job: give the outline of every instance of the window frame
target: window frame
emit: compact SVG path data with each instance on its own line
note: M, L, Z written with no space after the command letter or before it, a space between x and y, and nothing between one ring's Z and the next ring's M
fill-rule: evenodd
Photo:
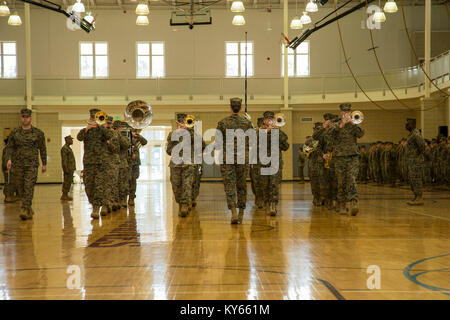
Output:
M79 41L79 78L82 79L108 79L110 74L110 63L109 54L110 50L108 41ZM81 57L83 56L92 56L93 58L93 75L92 77L82 76L81 73ZM96 66L95 57L98 56L106 56L107 58L107 75L105 76L97 76L96 71ZM106 55L97 55L95 51L95 44L97 44L98 43L105 43L107 48L107 52ZM92 44L92 55L82 55L81 52L81 45L85 43L89 43Z
M288 72L288 77L291 78L296 78L309 77L311 73L310 56L310 40L303 41L307 43L308 43L308 52L307 54L299 53L296 52L298 48L298 47L295 49L293 54L288 53L288 57L289 59L289 55L293 55L294 57L294 75L290 76L289 75L289 69ZM308 59L308 74L306 75L297 75L297 55L307 55ZM284 60L284 52L283 50L280 54L281 59L280 60L280 71L281 77L284 77L284 73L283 75L284 70L283 66ZM282 43L281 47L284 48L284 46Z
M136 75L136 79L152 79L165 78L166 76L166 60L165 51L166 53L165 45L165 41L136 41L135 50L136 54L135 55L135 63ZM141 56L146 56L144 55L139 55L138 52L138 44L149 44L149 75L148 77L144 76L138 76L138 57ZM153 69L152 56L162 56L164 61L163 66L163 76L159 76L153 77L152 74ZM152 50L152 44L156 44L154 43L158 43L163 45L163 54L161 55L153 55Z
M18 52L17 47L17 41L0 41L0 79L17 79L18 77L18 60L17 56ZM13 77L5 77L5 69L4 56L6 56L11 57L11 56L15 57L15 76ZM15 47L15 53L14 55L10 54L6 54L5 55L3 45L6 43L13 43Z
M245 58L245 52L241 53L241 43L246 43L246 41L225 41L224 46L224 53L225 51L224 60L224 70L225 78L245 78L245 74L241 76L241 55ZM227 43L237 43L238 45L238 75L236 76L228 76L227 73ZM253 74L251 75L247 75L248 79L255 76L255 67L254 69L255 61L255 46L254 41L247 41L247 43L251 43L252 45L252 54L247 54L247 56L251 56L253 57L252 62L252 66ZM231 56L235 54L229 54Z

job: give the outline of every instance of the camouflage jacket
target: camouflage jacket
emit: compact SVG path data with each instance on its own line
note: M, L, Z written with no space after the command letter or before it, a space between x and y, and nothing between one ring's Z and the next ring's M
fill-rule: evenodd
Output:
M407 138L406 147L406 157L408 161L411 161L418 160L423 162L423 155L425 146L423 137L422 137L421 133L418 129L414 129L414 130L410 132Z
M330 132L330 129L326 130L326 129L322 127L321 129L315 130L312 136L314 140L318 140L319 142L317 152L322 156L325 154L333 151L333 138Z
M107 164L114 166L118 168L120 164L120 135L119 133L112 130L110 131L114 134L113 135L109 140L108 139L109 143L107 141L106 151L103 155L102 157L102 161Z
M136 136L131 138L132 144L132 154L130 160L129 158L130 164L130 166L137 166L141 165L140 154L138 145L139 145L143 146L147 144L147 140L142 136L138 134ZM134 154L134 159L133 157Z
M119 157L120 155L120 168L126 168L129 166L128 163L129 149L131 144L129 139L123 132L119 132L121 133L118 133L118 137L120 148Z
M359 157L360 165L365 166L367 166L369 161L369 157L367 152L360 152L360 153Z
M283 165L282 158L282 151L285 151L289 149L288 136L280 129L273 129L267 133L267 156L270 157L271 153L272 134L271 134L273 130L278 130L279 132L279 143L278 141L279 149L279 158L280 168L282 168L282 163ZM270 163L265 165L260 165L264 167L266 166L270 167L271 165ZM258 142L258 146L261 147L261 146ZM259 156L259 149L258 151L258 158ZM258 140L259 138L259 133L258 135Z
M7 170L7 161L8 161L7 157L8 149L7 151L7 146L5 146L2 152L2 170L5 171Z
M33 126L32 125L31 129L25 130L20 127L13 130L9 136L7 148L7 159L12 161L13 166L28 166L39 167L39 152L41 159L42 165L47 165L47 155L45 137L44 133L39 129Z
M333 138L333 156L351 156L359 154L359 149L357 143L357 138L361 138L364 134L363 129L358 126L351 123L346 123L341 129L340 126L342 120L340 120L332 125L329 131Z
M172 130L168 135L167 140L166 153L171 156L171 160L169 166L170 167L181 167L189 165L194 165L194 141L195 143L194 134L195 136L194 130L178 129L177 130L180 130L186 130L190 135L190 141L191 151L190 164L186 163L181 163L177 164L172 160L176 156L182 158L183 156L183 150L180 150L179 154L175 155L176 154L172 155L172 151L178 144L183 142L183 136L180 136L179 140L177 141L172 141L172 135L176 130ZM202 139L202 150L204 149L205 145Z
M107 146L106 141L112 138L113 134L112 131L102 126L97 127L89 129L86 133L86 128L83 128L77 135L77 140L84 142L84 150L83 163L84 165L93 164L102 164L102 158L107 151Z
M306 157L303 151L300 149L298 152L298 160L297 162L298 166L304 166L305 162L305 159Z
M240 151L240 152L245 151L245 159L247 164L249 160L249 140L247 136L245 139L245 146L240 146L238 147L236 138L228 140L227 141L226 132L227 129L234 129L232 130L242 129L245 133L248 129L252 129L253 127L252 123L248 120L238 114L233 114L219 121L217 128L222 134L223 138L223 163L226 163L226 153L227 145L229 149L230 148L234 148L234 163L237 163L237 152Z
M70 146L66 143L61 149L61 157L62 169L64 173L70 173L76 170L76 166L75 159L73 151Z

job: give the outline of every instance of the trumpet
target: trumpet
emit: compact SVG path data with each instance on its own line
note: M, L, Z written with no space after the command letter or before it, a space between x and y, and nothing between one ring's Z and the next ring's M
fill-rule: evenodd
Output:
M286 123L286 116L282 113L278 113L274 115L275 121L274 119L274 124L278 127L283 127Z
M358 124L362 123L364 119L364 114L360 111L353 111L351 114L351 119L352 123L357 125Z
M187 128L191 128L194 127L195 123L195 116L191 115L188 115L185 117L184 124Z
M310 154L315 150L318 145L319 140L313 140L311 145L310 143L309 145L305 143L303 147L303 151L309 159Z
M95 114L95 117L93 121L92 120L88 120L87 123L89 124L93 124L95 123L100 126L105 124L107 120L107 116L106 112L102 111L100 111Z
M153 114L151 106L147 102L140 100L136 100L129 103L126 108L124 112L124 116L125 120L132 128L137 129L142 129L147 127L151 123L153 118Z
M330 167L329 162L331 161L332 157L332 152L328 152L327 155L328 153L328 157L325 161L324 168L325 168L329 169Z

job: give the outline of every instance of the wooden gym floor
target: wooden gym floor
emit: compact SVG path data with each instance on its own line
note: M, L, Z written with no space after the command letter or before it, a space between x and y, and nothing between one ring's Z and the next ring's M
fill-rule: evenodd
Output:
M139 183L136 209L116 212L98 221L92 221L89 216L89 206L81 185L74 185L74 202L64 203L59 201L60 185L37 185L35 192L34 209L36 213L34 220L23 222L18 218L18 204L0 204L0 299L450 299L450 192L442 190L425 192L425 207L409 207L404 203L412 196L407 187L390 188L367 185L359 186L361 211L357 217L340 216L323 208L312 208L309 184L283 183L279 215L273 218L254 208L250 187L245 219L242 225L230 225L222 183L202 183L198 208L186 218L178 218L169 182L164 182ZM368 278L375 275L366 271L369 266L379 267L379 289L368 289ZM79 269L79 288L75 279ZM76 287L69 290L67 284Z

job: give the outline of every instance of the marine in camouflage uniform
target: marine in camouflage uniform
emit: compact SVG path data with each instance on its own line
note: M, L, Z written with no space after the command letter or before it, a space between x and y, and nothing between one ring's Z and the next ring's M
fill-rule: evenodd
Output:
M105 188L107 188L108 183L104 180L108 178L104 175L104 170L102 170L103 160L103 156L107 150L107 145L106 141L112 138L113 133L108 129L95 123L95 114L101 110L95 108L90 110L90 121L87 127L82 129L77 135L77 140L84 142L83 171L83 179L85 187L85 191L92 208L91 216L94 220L99 218L99 211L104 199Z
M326 113L323 117L325 120L321 129L314 132L312 138L319 141L317 149L319 153L324 160L324 164L320 169L320 186L321 190L320 192L322 205L327 205L328 209L331 210L336 207L337 193L337 180L335 174L335 168L334 161L332 157L333 145L333 138L330 134L329 128L333 125L334 121L337 121L338 116L336 116L330 113Z
M109 116L108 115L105 127L112 132L112 137L106 141L106 152L102 156L104 174L106 178L105 181L108 185L105 191L104 197L102 205L101 215L106 215L109 213L120 209L119 196L119 186L120 148L120 138L119 133L113 131L113 117Z
M135 206L134 200L136 197L137 179L139 178L140 170L139 168L141 164L139 148L147 144L147 139L140 135L136 129L132 129L132 139L131 137L132 149L131 156L129 159L131 169L129 189L129 195L128 206Z
M76 164L74 154L70 146L73 144L73 139L70 135L65 137L65 143L60 152L61 154L61 159L63 175L62 195L60 200L73 200L68 194L70 190L73 180L73 175L76 169Z
M263 198L265 201L266 213L274 217L277 213L277 206L279 199L280 184L282 179L282 171L283 167L282 152L289 149L288 136L274 124L275 119L274 116L274 112L270 111L266 111L263 115L267 134L267 155L269 158L271 154L272 136L273 131L278 129L278 145L279 149L278 170L275 174L267 175L259 174L258 182L261 186L263 194ZM261 164L261 168L270 167L271 163L264 165ZM258 144L258 148L264 147L259 143Z
M127 199L129 192L130 169L128 161L129 150L131 143L128 135L128 131L123 130L125 129L129 130L128 126L126 122L118 121L113 122L113 129L120 135L118 135L120 147L119 155L120 159L119 174L119 203L122 208L127 208Z
M31 207L34 191L34 186L37 180L39 161L39 154L42 162L42 172L46 172L47 156L45 137L44 133L39 129L31 125L31 110L27 109L21 109L21 120L22 126L15 129L9 134L7 149L7 169L13 168L17 188L18 192L21 197L21 210L20 217L22 220L31 219L34 213Z
M199 195L200 191L200 187L201 179L203 172L203 164L194 164L194 175L193 182L192 195L191 206L192 208L197 206L197 202L196 200ZM202 137L195 132L193 128L188 128L188 130L192 130L193 132L194 137L197 137L197 139L201 139L202 143L202 151L205 149L206 145Z
M447 139L443 137L440 137L439 143L438 154L438 184L439 186L443 186L447 184L446 170L447 158L448 154L447 153Z
M14 181L14 177L13 168L11 168L8 172L7 167L7 152L8 154L7 148L8 138L4 139L5 146L2 153L2 169L4 177L4 184L3 191L5 198L5 203L10 203L14 202L18 200L18 198L16 198L17 189L16 185Z
M194 181L195 170L194 159L194 130L187 130L184 121L187 115L183 113L177 114L177 129L169 133L167 140L166 153L172 157L169 165L170 169L170 179L175 200L179 205L179 216L184 217L188 215L192 199L192 189ZM177 155L172 155L172 151L178 144L183 143L184 136L180 136L178 141L172 141L172 135L179 130L184 130L189 133L191 141L191 159L190 163L177 163L174 160L174 156L183 157L182 151Z
M346 215L345 207L346 203L350 205L350 210L352 215L356 215L359 211L358 204L358 196L356 186L356 179L359 169L359 150L357 144L357 139L363 136L364 132L359 126L352 123L350 115L351 106L348 102L340 105L342 118L330 128L330 133L333 137L333 158L335 158L336 174L338 182L338 193L337 197L339 204L339 212Z
M423 171L424 159L423 155L425 146L423 138L420 131L416 127L416 119L407 119L406 128L410 132L407 138L406 145L406 156L408 167L408 175L410 187L414 194L414 198L412 201L408 201L407 204L412 205L423 205L424 203L422 197L423 188L422 175Z
M249 169L249 155L248 157L249 145L247 137L243 151L241 146L237 147L236 138L228 142L226 135L226 130L229 129L234 130L241 129L245 132L253 127L252 123L238 114L241 108L242 99L238 98L232 98L230 101L230 106L233 114L221 120L218 124L217 129L222 133L224 142L223 149L223 164L220 165L221 173L223 180L227 201L228 208L230 209L232 214L231 221L232 224L242 223L246 201L247 191L246 180ZM234 164L226 164L226 153L227 145L232 148L234 148ZM245 151L245 164L237 164L237 156L238 148L240 152ZM236 212L236 205L239 209L239 216Z
M313 205L316 206L321 206L321 204L320 174L321 168L324 164L324 160L322 157L321 152L317 150L318 141L311 137L304 143L312 150L306 155L308 158L308 174L310 178L311 186L311 190L313 197ZM313 130L318 131L322 129L322 122L315 122Z
M261 166L260 167L259 154L258 156L258 160L256 164L251 164L250 167L250 173L251 185L253 193L255 196L255 205L259 208L257 209L262 209L264 205L263 191L260 183L259 182ZM257 137L259 134L259 130L264 127L264 118L262 117L257 119L257 127L256 131Z
M361 146L360 148L359 163L359 167L358 182L363 184L367 184L368 168L368 154L364 146Z
M306 157L301 147L299 147L298 150L297 166L298 168L299 182L303 184L305 181L304 173L304 169Z
M425 139L424 159L423 179L424 186L425 185L430 185L432 176L431 177L432 161L432 152L430 144L430 141L426 140Z

